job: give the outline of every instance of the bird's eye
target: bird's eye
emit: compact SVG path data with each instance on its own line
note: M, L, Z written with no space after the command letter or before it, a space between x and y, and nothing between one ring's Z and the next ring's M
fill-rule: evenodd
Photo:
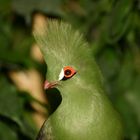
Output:
M64 72L65 77L66 76L70 76L72 72L70 69L66 69Z
M63 67L59 75L59 80L66 80L70 78L77 73L75 72L77 71L73 70L75 69L69 66L65 66L64 69Z

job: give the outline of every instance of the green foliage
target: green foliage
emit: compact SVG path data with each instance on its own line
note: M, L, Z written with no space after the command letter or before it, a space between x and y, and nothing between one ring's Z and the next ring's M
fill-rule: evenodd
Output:
M0 139L5 140L6 140L9 138L13 140L18 140L18 137L20 137L20 135L25 135L28 139L32 139L35 138L36 128L35 130L35 125L32 120L29 116L28 114L29 114L25 108L25 102L24 98L20 96L21 92L20 94L15 87L6 80L6 78L1 75L0 82L1 82L0 85L1 92L0 93L0 125L1 123ZM21 137L20 139L22 139Z
M139 108L140 104L139 102L140 98L140 51L139 47L140 43L139 39L140 35L140 2L137 0L98 0L81 0L77 1L73 0L54 0L56 1L44 0L37 1L31 0L26 2L25 0L1 0L0 13L0 55L0 140L17 140L25 139L34 140L37 133L35 123L32 119L31 114L32 111L27 108L26 105L32 103L32 98L26 98L20 93L15 85L10 81L8 73L14 70L33 68L37 69L42 66L30 57L30 47L33 41L30 34L31 26L31 16L34 11L44 12L47 16L60 18L72 24L74 28L78 29L82 32L89 43L95 57L100 67L105 78L105 83L110 97L113 103L122 115L125 126L125 140L136 140L140 139L140 112Z

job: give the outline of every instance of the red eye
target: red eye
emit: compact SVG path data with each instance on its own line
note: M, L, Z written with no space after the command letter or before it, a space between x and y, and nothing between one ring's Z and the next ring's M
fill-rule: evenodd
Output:
M67 78L71 78L75 73L76 75L76 72L72 67L68 66L64 67L64 77Z

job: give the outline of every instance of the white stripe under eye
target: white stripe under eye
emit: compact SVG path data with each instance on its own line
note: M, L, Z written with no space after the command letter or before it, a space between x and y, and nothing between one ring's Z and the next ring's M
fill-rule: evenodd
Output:
M59 79L57 80L62 80L64 77L64 72L63 67L59 75Z

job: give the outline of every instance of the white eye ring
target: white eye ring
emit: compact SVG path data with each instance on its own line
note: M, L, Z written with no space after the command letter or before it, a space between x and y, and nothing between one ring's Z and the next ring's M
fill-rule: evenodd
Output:
M61 80L64 78L64 69L62 68L60 73L59 76L58 80L60 81Z

